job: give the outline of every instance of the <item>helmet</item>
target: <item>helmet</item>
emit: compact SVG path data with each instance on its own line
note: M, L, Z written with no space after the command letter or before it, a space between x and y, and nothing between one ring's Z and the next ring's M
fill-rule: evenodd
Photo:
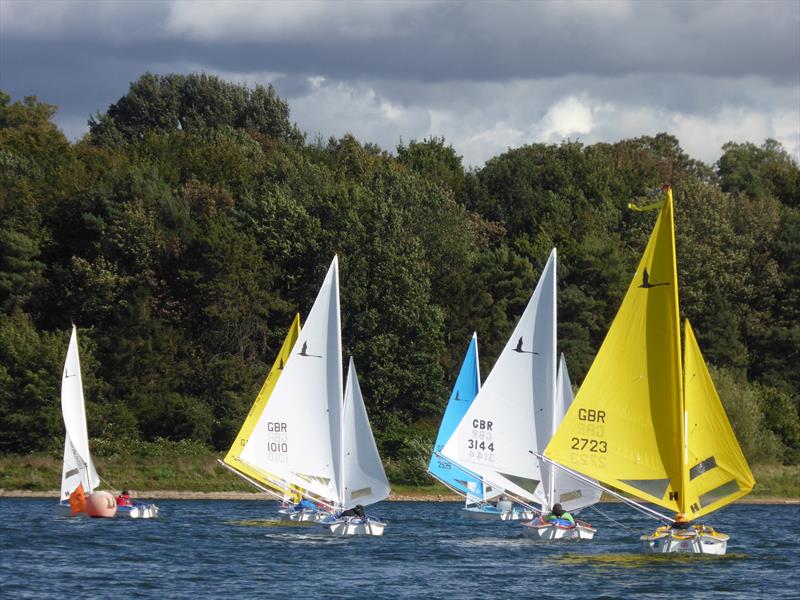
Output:
M675 517L675 522L682 523L688 523L689 521L688 517L685 514L681 513L677 513Z

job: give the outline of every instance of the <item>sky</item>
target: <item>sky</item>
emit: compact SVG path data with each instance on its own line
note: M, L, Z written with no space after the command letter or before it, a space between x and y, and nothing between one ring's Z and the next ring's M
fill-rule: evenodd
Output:
M713 164L727 141L761 143L773 137L800 163L800 0L721 0L675 1L593 0L513 2L394 1L125 0L0 0L0 88L17 100L30 95L59 107L55 122L72 141L88 131L87 119L124 96L132 82L147 71L157 74L203 72L249 86L272 84L289 105L293 122L312 139L349 134L393 152L399 144L435 136L444 138L471 168L507 150L533 143L558 143L567 139L592 144L666 132L676 136L689 156Z

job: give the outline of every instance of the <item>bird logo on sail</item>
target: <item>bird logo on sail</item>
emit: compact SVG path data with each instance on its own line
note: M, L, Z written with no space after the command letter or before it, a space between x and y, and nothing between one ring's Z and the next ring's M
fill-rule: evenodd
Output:
M305 341L299 353L297 353L301 356L306 357L313 357L322 358L322 356L320 355L316 355L310 354L307 352L308 348L308 343L309 342Z
M642 288L647 289L659 286L664 286L669 285L669 282L651 283L649 279L649 275L646 267L643 271L642 284L638 287Z
M513 351L519 353L527 353L537 355L540 353L523 349L523 337L525 336L521 336L518 341L516 346Z

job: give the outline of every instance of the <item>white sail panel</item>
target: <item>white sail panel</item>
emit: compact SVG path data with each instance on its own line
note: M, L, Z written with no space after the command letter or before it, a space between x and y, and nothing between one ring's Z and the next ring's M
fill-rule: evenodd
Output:
M442 451L444 456L472 470L486 480L526 499L533 500L536 487L541 480L541 471L537 460L531 455L531 451L541 451L544 447L539 438L549 439L552 424L556 371L556 306L555 301L556 279L556 253L553 249L532 296L514 331L477 396Z
M73 326L62 376L61 397L62 414L66 430L64 458L62 471L61 500L68 498L71 492L75 490L79 483L83 483L84 490L88 494L99 485L99 479L90 454L79 356L76 327Z
M259 420L240 455L241 460L259 469L331 502L339 501L342 401L343 390L338 275L338 259L334 257L311 311Z
M347 382L344 399L344 412L342 436L344 441L343 464L343 484L341 503L342 509L349 509L358 504L365 505L376 503L388 497L390 489L378 451L374 440L352 357L349 363Z
M574 511L597 503L600 499L602 492L600 488L573 477L564 471L548 464L543 470L544 478L544 488L548 490L546 502L542 507L550 510L555 503L560 503L565 510ZM559 363L557 389L555 406L556 424L560 424L573 400L573 396L571 384L564 355L562 353Z

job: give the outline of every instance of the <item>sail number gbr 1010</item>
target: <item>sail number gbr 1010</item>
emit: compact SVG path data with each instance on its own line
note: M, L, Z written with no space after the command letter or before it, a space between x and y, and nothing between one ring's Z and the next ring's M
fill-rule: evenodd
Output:
M265 442L265 456L267 461L274 463L286 463L288 450L288 428L286 422L267 422L267 432Z

